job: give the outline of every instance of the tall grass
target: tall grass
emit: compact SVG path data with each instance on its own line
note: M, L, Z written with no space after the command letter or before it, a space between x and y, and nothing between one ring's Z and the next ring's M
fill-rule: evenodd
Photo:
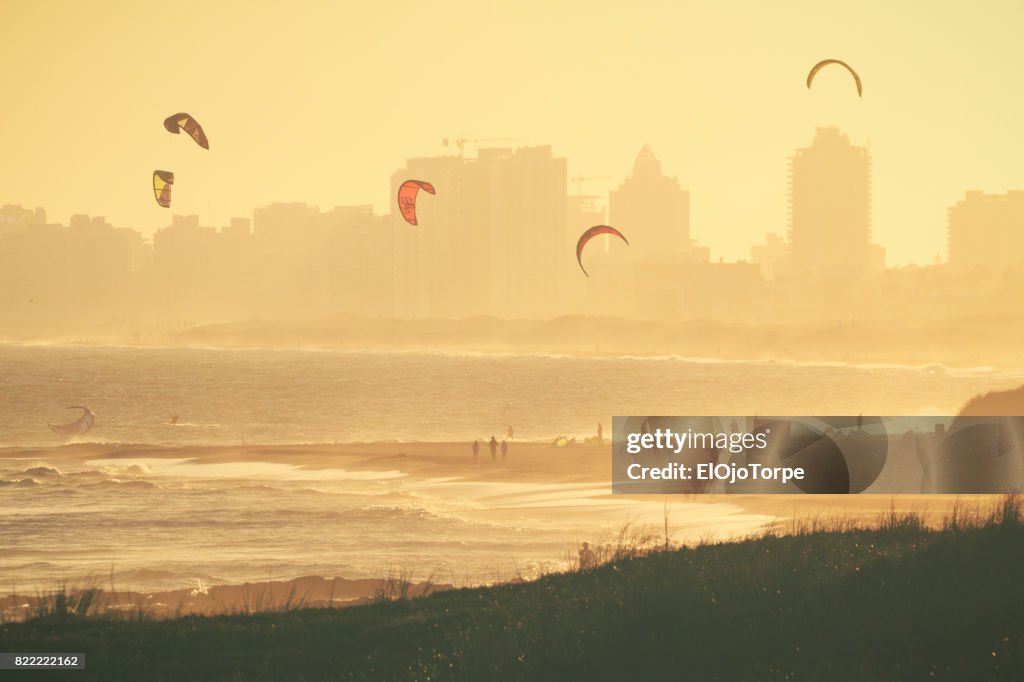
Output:
M373 601L377 603L397 601L405 602L412 598L414 590L417 585L414 581L414 575L412 570L405 568L392 568L376 591ZM435 575L433 571L425 580L420 583L417 597L426 596L432 592L435 584Z
M287 594L274 596L272 582L268 579L266 586L261 586L258 590L252 589L247 585L241 596L241 604L233 609L227 609L227 613L239 613L250 615L257 613L274 612L287 612L302 608L306 599L306 595L299 595L295 583L291 584Z
M30 608L29 620L62 620L92 618L99 616L103 613L103 591L97 587L90 587L83 589L71 589L66 582L60 582L56 588L47 592L37 592L37 598L35 602Z
M949 512L937 521L929 522L927 507L920 511L903 511L896 508L895 499L891 501L890 508L870 519L838 513L827 515L816 513L801 517L795 516L787 522L770 524L743 539L748 540L824 534L831 535L870 531L921 533L932 531L959 532L995 526L1012 526L1024 523L1024 495L1014 492L1005 494L989 507L969 506L959 499L955 500ZM680 548L693 548L720 544L708 536L703 536L695 543L675 545L671 542L669 506L666 502L662 528L640 526L627 522L611 537L589 544L596 557L595 567L620 560L673 551ZM571 555L567 563L570 572L579 570L579 560Z

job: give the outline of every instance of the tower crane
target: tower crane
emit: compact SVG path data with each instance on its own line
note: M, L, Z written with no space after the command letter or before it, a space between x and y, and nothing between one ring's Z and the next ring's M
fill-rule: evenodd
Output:
M480 143L501 142L508 142L523 141L525 138L492 138L470 139L461 136L457 138L444 138L442 141L442 146L447 147L451 146L457 148L459 153L459 157L462 158L464 154L464 148L467 144L480 145Z
M576 183L576 195L582 196L582 186L584 182L602 180L611 180L615 178L600 176L596 176L584 177L581 172L577 176L570 178L570 182Z

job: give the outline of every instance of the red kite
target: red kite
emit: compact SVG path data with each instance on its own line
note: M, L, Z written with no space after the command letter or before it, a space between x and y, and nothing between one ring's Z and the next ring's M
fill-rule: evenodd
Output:
M436 194L433 185L426 181L414 180L406 180L400 187L398 193L398 205L404 219L411 225L417 225L416 208L416 199L420 188L431 194Z
M590 228L583 232L577 241L576 250L576 254L578 262L585 275L589 275L582 264L581 257L582 252L587 243L594 237L604 234L611 234L620 238L628 245L630 244L623 234L613 227L606 225L598 225Z
M818 72L827 65L833 64L837 64L847 69L854 79L859 96L862 96L862 83L858 74L846 63L840 60L834 59L826 59L816 64L810 71L807 77L806 84L809 90L811 88L812 82Z

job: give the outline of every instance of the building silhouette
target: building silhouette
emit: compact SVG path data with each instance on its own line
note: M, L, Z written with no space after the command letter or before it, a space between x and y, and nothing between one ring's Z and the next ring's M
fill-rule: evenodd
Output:
M417 203L417 226L406 225L394 204L391 208L395 233L396 308L400 315L411 317L456 318L478 315L495 315L505 317L543 317L558 313L569 262L565 256L567 161L554 156L548 146L537 147L480 149L476 158L449 156L412 159L392 176L392 197L405 179L429 180L437 189L437 195L420 194Z
M370 317L394 317L394 275L393 224L388 217L375 215L371 205L338 206L317 215L317 225L323 236L317 247L317 256L313 261L320 276L313 282L319 298L319 315L328 315L340 313Z
M629 236L637 257L650 255L667 256L676 256L689 253L693 249L690 237L690 199L689 192L681 188L676 178L665 175L662 171L661 164L648 145L644 145L636 157L631 173L609 197L609 219L612 224Z
M855 146L836 127L818 128L810 146L798 150L789 160L789 239L792 273L798 277L831 278L861 277L868 272L882 270L885 253L871 243L871 159L867 148Z
M30 211L14 206L5 206L0 214L0 327L8 329L19 326L24 330L49 331L75 325L93 324L124 315L136 302L137 289L128 286L132 278L146 262L141 236L134 230L113 227L104 218L79 214L71 217L68 226L47 223L44 209Z
M276 202L255 209L253 217L253 280L251 284L253 296L252 312L255 316L272 318L310 316L318 313L320 296L315 290L314 283L324 277L314 261L318 248L324 247L319 242L316 226L317 207L300 202Z
M968 191L963 199L948 210L948 245L950 266L959 270L977 269L1000 272L1009 268L1019 268L1024 260L1024 191L1017 190L1001 194L988 194L978 191Z
M610 249L603 258L606 271L615 271L615 275L603 275L600 279L614 279L615 285L608 295L608 311L616 315L652 319L680 310L687 286L694 275L691 266L709 261L708 249L697 246L690 236L690 193L681 188L676 178L667 176L662 170L661 164L649 146L644 145L635 159L631 173L609 196L609 222L624 233L630 241L629 249Z
M486 314L489 310L490 231L489 224L491 182L477 161L457 156L410 158L404 168L391 175L391 226L394 236L395 311L398 316L412 318L454 318ZM394 200L402 183L409 179L427 180L438 190L435 195L420 192L416 208L418 225L412 226L404 221Z
M33 210L25 208L19 205L8 204L0 207L0 237L25 231L31 226L42 226L47 224L46 212L42 207L37 207Z
M539 318L550 317L561 313L565 278L571 273L572 259L563 251L567 205L567 160L553 155L551 146L522 147L511 153L481 151L481 159L491 183L490 234L490 267L491 271L490 314L512 318L520 317Z
M608 314L607 302L614 289L614 282L612 277L589 278L581 276L574 262L565 278L564 299L567 311L593 315ZM601 196L576 194L567 196L565 240L563 247L563 253L574 259L576 243L583 231L593 226L607 223L605 207L600 200ZM608 272L602 265L608 251L608 239L604 236L599 236L593 240L587 251L586 261L589 266L603 273Z
M174 322L207 323L221 320L225 310L234 308L238 314L248 316L245 301L238 296L245 288L233 275L233 269L228 265L232 255L225 240L216 228L201 226L199 215L172 215L171 224L156 231L153 237L153 305L163 318Z
M750 250L751 254L751 261L759 265L762 277L767 281L773 281L777 278L788 274L789 249L784 238L776 233L767 233L764 244L753 245Z

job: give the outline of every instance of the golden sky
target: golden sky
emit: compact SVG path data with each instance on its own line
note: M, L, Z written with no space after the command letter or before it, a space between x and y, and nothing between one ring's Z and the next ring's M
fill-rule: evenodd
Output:
M946 209L969 188L995 192L1024 187L1022 3L1007 2L557 2L552 0L413 2L32 2L0 0L0 81L4 90L0 130L0 202L45 206L55 221L83 211L150 234L171 217L153 201L149 176L156 167L177 173L173 213L200 213L204 224L218 225L271 201L304 201L322 206L371 203L387 211L390 174L410 156L440 154L442 137L521 138L528 144L550 144L569 161L569 175L610 176L617 180L589 182L585 190L603 194L627 173L640 146L650 144L666 170L692 191L692 234L718 257L747 258L749 245L769 231L786 231L786 157L810 141L815 125L835 124L872 150L874 165L874 234L894 262L930 262L945 245ZM162 129L162 119L177 111L189 111L202 123L212 143L209 153ZM810 65L828 56L843 59L859 70L865 85L861 101L842 69L823 70L810 93L803 83Z

